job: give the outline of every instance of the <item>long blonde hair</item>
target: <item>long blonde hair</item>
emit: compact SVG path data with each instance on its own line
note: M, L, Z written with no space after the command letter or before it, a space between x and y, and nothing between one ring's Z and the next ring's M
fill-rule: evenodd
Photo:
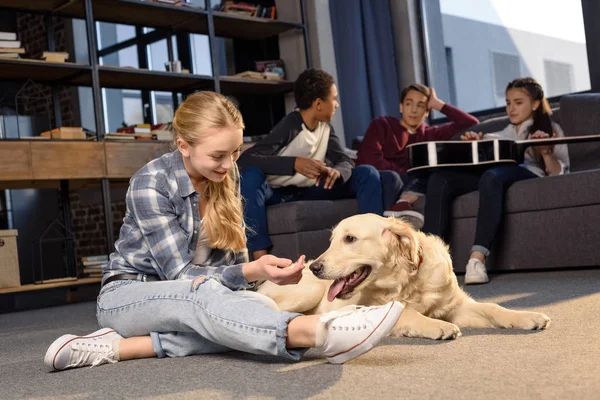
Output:
M213 182L208 179L205 192L200 194L208 199L205 215L203 221L212 248L240 251L246 247L245 227L242 208L242 199L239 187L239 171L235 162L222 182ZM200 143L208 130L229 127L244 129L244 124L241 114L231 101L222 95L214 92L204 91L189 95L176 111L173 121L175 140L182 139L192 147Z

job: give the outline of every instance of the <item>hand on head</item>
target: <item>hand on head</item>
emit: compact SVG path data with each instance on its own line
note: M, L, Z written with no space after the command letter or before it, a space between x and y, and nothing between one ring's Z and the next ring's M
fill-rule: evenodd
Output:
M430 87L430 93L429 100L427 105L427 109L430 110L434 110L441 111L442 107L446 104L444 102L438 98L435 89L432 87Z

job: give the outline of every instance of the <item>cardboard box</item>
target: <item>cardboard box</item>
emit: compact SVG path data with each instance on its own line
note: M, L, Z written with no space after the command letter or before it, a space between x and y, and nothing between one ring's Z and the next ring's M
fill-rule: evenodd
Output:
M15 287L21 286L17 246L17 230L0 230L0 288Z

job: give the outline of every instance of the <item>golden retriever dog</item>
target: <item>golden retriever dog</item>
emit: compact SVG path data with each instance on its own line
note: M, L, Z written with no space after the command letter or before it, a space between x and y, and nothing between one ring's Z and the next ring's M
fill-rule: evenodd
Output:
M480 303L472 299L459 287L447 246L440 238L414 230L408 223L392 218L385 218L372 214L362 214L342 220L333 231L329 248L303 271L303 277L297 285L279 286L270 282L260 285L258 292L271 298L281 310L312 314L335 310L349 304L355 304L368 306L384 304L392 300L399 301L406 307L390 336L420 337L434 339L455 339L461 335L460 328L509 328L533 330L544 329L549 325L550 319L542 313L510 310L493 303Z

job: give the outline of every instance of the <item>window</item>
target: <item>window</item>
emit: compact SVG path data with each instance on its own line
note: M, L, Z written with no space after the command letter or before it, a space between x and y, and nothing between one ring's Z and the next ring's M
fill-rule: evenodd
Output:
M508 83L513 80L521 76L520 60L518 55L506 54L492 51L492 70L494 82L494 92L496 100L496 106L501 106L505 104L505 90Z
M421 4L426 40L425 46L429 82L441 98L469 112L495 108L504 104L504 90L508 82L517 77L530 76L539 81L549 97L574 92L586 91L591 88L581 0L421 0Z
M449 96L450 101L453 105L457 103L456 90L456 85L454 73L454 65L452 49L453 48L447 47L445 49L446 58L446 62L448 74Z
M544 65L546 84L546 92L548 96L555 96L573 92L573 66L567 63L545 60Z

